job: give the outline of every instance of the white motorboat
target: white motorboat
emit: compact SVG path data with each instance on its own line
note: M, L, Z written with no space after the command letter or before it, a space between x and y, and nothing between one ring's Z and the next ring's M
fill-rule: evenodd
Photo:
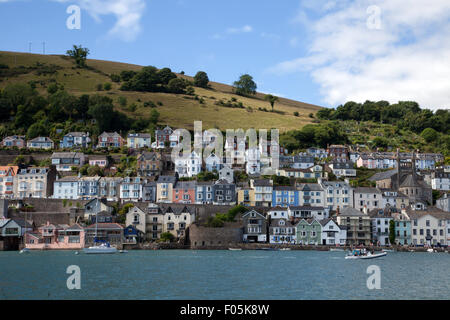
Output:
M28 248L23 248L22 251L21 249L19 253L21 254L25 253L29 253L30 251L30 249Z
M395 250L391 249L382 249L382 252L395 252Z
M290 248L281 248L280 251L289 251L292 249Z
M242 251L242 249L240 248L228 248L228 250L233 251Z
M426 252L433 253L437 252L438 251L432 248L430 248L426 250L428 251Z
M110 243L101 243L100 245L96 245L86 248L83 249L83 252L87 254L110 254L117 253L118 251L116 247L112 247L108 244Z
M345 259L372 259L382 257L387 255L387 253L386 252L376 253L367 252L365 249L354 249L350 254L345 257Z
M119 253L128 253L128 251L126 250L120 250Z

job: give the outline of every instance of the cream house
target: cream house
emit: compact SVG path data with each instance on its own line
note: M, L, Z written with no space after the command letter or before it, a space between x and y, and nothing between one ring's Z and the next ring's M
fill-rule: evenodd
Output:
M181 238L185 236L185 232L188 226L195 221L195 213L192 208L186 206L182 207L173 207L169 206L165 211L163 222L163 232L169 232L173 234L177 238Z

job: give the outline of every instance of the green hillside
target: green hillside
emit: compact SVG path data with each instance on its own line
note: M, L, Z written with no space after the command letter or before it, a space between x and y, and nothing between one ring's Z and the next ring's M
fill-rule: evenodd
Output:
M204 128L216 127L223 130L229 128L277 128L282 132L300 128L313 121L310 114L315 114L322 107L282 98L275 105L275 112L266 112L259 109L271 110L270 103L264 100L264 94L258 93L253 97L249 98L233 94L231 86L214 82L210 82L211 89L195 87L196 98L182 94L123 91L119 90L122 84L111 81L110 75L129 70L137 71L141 70L142 66L99 60L87 60L87 68L76 68L72 59L63 55L43 55L23 53L5 52L0 52L0 65L5 65L9 67L7 74L0 78L0 89L12 83L27 83L31 81L36 85L36 90L43 95L47 95L47 87L52 83L62 84L67 92L76 96L97 94L107 96L113 99L116 110L121 112L133 119L145 118L150 116L151 109L144 106L145 101L154 103L160 115L158 124L163 125L167 124L176 128L192 129L194 120L202 120ZM108 82L113 85L110 91L98 91L97 86ZM219 101L232 104L240 104L245 108L232 108L219 105ZM127 105L122 107L118 102L119 97L126 97ZM136 108L129 108L131 104L136 104ZM192 80L192 78L177 74L182 77Z

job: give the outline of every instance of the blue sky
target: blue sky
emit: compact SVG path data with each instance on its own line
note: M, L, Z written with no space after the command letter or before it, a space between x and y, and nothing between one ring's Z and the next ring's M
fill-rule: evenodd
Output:
M230 84L244 73L252 74L260 91L323 106L335 106L348 100L363 101L367 99L396 101L401 100L415 100L426 107L434 109L450 106L449 54L450 50L450 7L447 0L431 0L423 4L410 0L337 1L325 0L284 1L264 0L230 0L224 1L193 0L0 0L0 50L28 52L28 43L32 41L32 53L42 53L42 41L46 42L46 53L63 53L75 43L90 48L92 58L169 68L177 72L182 70L191 75L200 70L206 71L211 80ZM81 30L70 30L66 27L67 7L74 4L81 6Z

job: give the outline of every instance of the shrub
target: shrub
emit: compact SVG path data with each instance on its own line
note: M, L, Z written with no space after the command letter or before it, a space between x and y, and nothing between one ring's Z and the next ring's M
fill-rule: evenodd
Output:
M108 82L104 84L104 90L108 91L112 89L112 84Z

